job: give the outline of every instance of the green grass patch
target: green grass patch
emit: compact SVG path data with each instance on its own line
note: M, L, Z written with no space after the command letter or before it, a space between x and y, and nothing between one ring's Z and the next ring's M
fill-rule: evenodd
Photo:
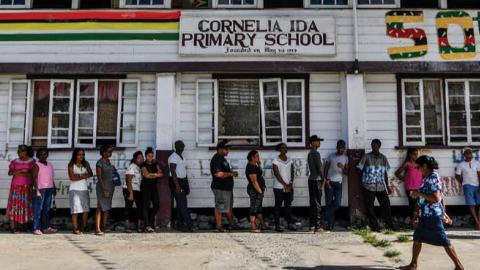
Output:
M386 239L382 239L384 240L377 240L376 242L372 243L372 246L377 247L383 247L381 248L389 247L391 244L391 242Z
M392 258L398 257L401 253L399 251L393 250L389 250L385 252L384 255L385 257Z
M387 235L394 235L397 233L393 230L389 229L385 231L384 234Z
M369 229L364 228L362 229L358 229L351 231L356 235L361 236L363 240L363 242L371 245L374 247L383 247L381 248L387 247L391 245L390 241L386 239L379 240L376 235L377 234L372 233Z
M401 234L403 235L398 235L397 238L397 242L401 242L402 243L411 241L410 236L405 234Z
M371 231L367 228L359 228L361 229L356 229L352 230L352 233L356 235L358 235L362 237L364 237L371 234Z

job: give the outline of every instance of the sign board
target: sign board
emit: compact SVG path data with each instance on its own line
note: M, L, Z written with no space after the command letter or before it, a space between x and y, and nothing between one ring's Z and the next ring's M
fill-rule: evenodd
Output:
M283 56L287 55L296 56L308 55L317 56L332 56L336 55L335 21L334 17L272 16L256 16L208 17L180 16L179 55L212 56L210 55L225 56Z

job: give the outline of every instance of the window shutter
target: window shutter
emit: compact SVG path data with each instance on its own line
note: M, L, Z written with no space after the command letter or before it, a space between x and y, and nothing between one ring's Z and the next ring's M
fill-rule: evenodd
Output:
M11 147L15 147L18 145L27 143L28 135L29 120L30 108L29 103L31 92L31 82L28 80L16 80L10 82L9 97L8 116L7 140L6 138L7 148Z
M207 147L216 145L218 140L218 84L217 80L198 80L196 86L196 138L197 146L202 146Z
M284 114L284 119L286 128L285 131L285 136L287 144L293 146L305 146L305 84L304 80L284 80L283 94Z
M271 146L284 141L285 135L285 129L283 108L281 84L281 79L267 79L259 81L260 85L262 130L262 141L264 146Z
M140 80L122 80L120 84L118 112L118 117L117 138L117 142L119 146L126 147L130 147L137 146L138 142L138 123L139 121L138 116L140 96Z
M50 95L48 131L48 148L61 148L66 147L70 148L72 144L73 97L73 80L52 80L50 83Z
M79 80L77 84L76 107L75 141L75 145L79 147L96 147L96 137L97 115L98 80Z
M425 145L425 134L424 111L424 99L423 80L404 80L402 84L402 90L403 132L403 145L420 146Z

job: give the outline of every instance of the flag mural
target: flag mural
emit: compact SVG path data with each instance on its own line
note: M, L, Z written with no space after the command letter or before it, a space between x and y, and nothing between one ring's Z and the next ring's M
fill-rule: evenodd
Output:
M387 35L393 38L408 39L413 40L414 44L413 46L403 47L396 47L388 48L388 54L392 60L414 58L421 57L427 54L428 51L427 36L423 29L411 28L406 29L404 26L405 23L423 23L424 20L423 11L391 11L386 14Z
M438 38L440 54L442 58L447 60L466 59L474 58L478 55L476 53L474 29L474 24L471 16L467 12L461 11L448 11L444 12L438 12L436 19L436 23L438 34ZM450 25L459 25L462 29L464 33L464 42L463 46L455 47L450 44L448 36L448 29Z
M0 19L0 41L86 41L93 40L97 41L110 40L178 40L178 35L180 12L148 11L72 11L70 12L15 12L3 13Z

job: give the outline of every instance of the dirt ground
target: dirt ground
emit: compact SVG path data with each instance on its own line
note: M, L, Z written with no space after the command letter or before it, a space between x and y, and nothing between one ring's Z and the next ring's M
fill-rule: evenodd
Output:
M31 234L0 234L0 269L128 269L282 269L300 270L313 269L331 270L350 269L354 270L373 269L395 269L394 267L405 263L409 260L411 243L395 243L389 248L376 248L362 242L361 238L349 232L336 232L328 234L316 234L301 232L278 234L274 233L254 234L246 232L223 233L203 232L191 234L167 232L152 234L134 234L112 233L104 236L84 235L79 236L66 233L51 235L35 236ZM457 247L467 269L478 269L478 251L480 247L480 233L458 231L450 233L453 242ZM422 256L422 269L454 269L441 248L427 247ZM388 258L384 256L385 249L395 249L402 253L396 258Z

